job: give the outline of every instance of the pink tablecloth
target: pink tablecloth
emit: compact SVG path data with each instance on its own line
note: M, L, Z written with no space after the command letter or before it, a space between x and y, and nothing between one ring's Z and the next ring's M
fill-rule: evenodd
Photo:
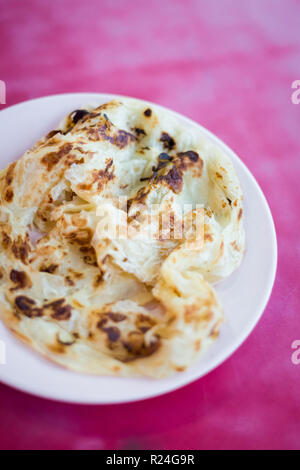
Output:
M115 92L155 101L189 116L213 131L237 151L257 178L269 201L275 220L279 242L279 269L271 300L258 326L241 348L226 362L207 376L191 385L163 397L129 405L88 407L61 404L31 397L0 384L0 447L19 449L123 449L128 448L163 449L300 448L300 367L291 363L292 342L300 338L300 313L299 282L300 276L299 215L300 193L300 105L291 104L291 83L300 77L299 2L274 0L171 1L167 0L139 1L23 0L0 0L0 78L7 84L7 105L47 94L77 91Z

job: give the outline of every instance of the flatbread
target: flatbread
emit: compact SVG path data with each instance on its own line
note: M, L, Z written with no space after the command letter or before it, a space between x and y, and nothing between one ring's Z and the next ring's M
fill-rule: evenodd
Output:
M57 129L51 132L18 160L0 173L0 316L11 331L30 346L58 364L78 372L107 375L165 377L184 370L194 362L210 343L217 339L223 318L223 311L213 286L215 282L226 278L240 265L245 245L243 222L242 191L231 161L218 146L212 144L198 132L182 125L168 112L134 99L121 99L96 107L87 106L68 115Z

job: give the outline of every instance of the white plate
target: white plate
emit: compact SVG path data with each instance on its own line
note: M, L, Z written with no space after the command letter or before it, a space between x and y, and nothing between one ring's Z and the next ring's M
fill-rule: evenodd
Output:
M233 151L207 130L194 122L170 110L169 112L178 117L182 124L195 127L207 137L221 146L231 158L239 176L244 193L245 215L245 226L247 241L247 249L241 267L228 279L216 286L225 310L226 321L222 328L220 337L195 365L171 378L162 380L97 377L73 373L51 363L21 343L11 335L0 321L0 340L4 341L6 346L6 365L0 365L0 381L19 389L39 396L68 402L97 404L122 403L153 397L179 388L203 376L223 362L237 349L250 333L261 316L269 298L275 278L277 259L277 249L275 229L270 210L263 194L253 176ZM55 127L64 115L81 106L88 104L99 105L119 96L113 95L81 93L75 94L55 95L22 103L0 111L1 168L18 158L37 140ZM151 103L145 102L145 106L151 106Z

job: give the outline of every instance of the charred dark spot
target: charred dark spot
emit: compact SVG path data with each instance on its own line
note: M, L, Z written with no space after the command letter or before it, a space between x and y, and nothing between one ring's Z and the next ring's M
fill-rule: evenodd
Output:
M97 288L103 281L103 273L101 272L100 274L96 275L94 282L94 287Z
M226 198L230 206L231 206L232 202L231 199L229 199L228 197Z
M154 319L149 316L143 314L139 314L136 319L135 324L138 330L142 332L143 333L145 333L155 326L156 322Z
M66 285L70 286L74 286L75 284L75 283L71 278L70 276L66 276L65 279L65 281Z
M174 158L167 153L164 152L160 153L158 157L159 161L164 162L169 162L173 160L173 159Z
M95 256L93 256L87 255L83 257L84 261L87 265L96 266L97 266L97 261Z
M23 240L21 236L19 236L17 240L13 242L12 247L12 251L16 259L20 259L24 264L27 264L28 255L30 251L30 246L28 242L28 240Z
M5 194L4 199L6 202L10 203L12 202L14 197L14 193L12 189L8 188L10 189L7 189Z
M79 165L84 163L84 158L78 158L76 155L72 154L68 154L65 159L65 165L68 167L75 163Z
M107 334L109 341L113 343L118 341L120 337L121 336L120 331L117 327L109 327L107 328L103 328L103 331Z
M189 150L191 151L181 152L177 154L180 158L185 157L189 158L192 162L197 162L199 160L199 156L196 152Z
M103 317L97 324L97 328L102 329L104 325L105 326L108 322L108 318L107 317Z
M165 132L161 133L160 142L162 142L165 149L171 150L175 148L176 144L175 140L167 133Z
M136 137L132 134L124 130L117 129L110 121L106 115L104 115L104 119L102 118L100 125L97 127L92 128L88 130L89 139L93 141L100 141L102 140L107 141L121 149L125 148L127 146L132 142L136 141Z
M72 271L72 275L77 279L79 279L83 277L84 276L83 273L78 272L74 271Z
M147 117L151 117L152 114L152 110L149 108L148 108L144 111L144 115Z
M52 264L48 266L43 266L40 268L40 272L46 272L44 273L54 274L56 270L58 267L58 265L56 264Z
M59 133L61 133L61 131L59 130L54 130L50 132L49 132L46 137L47 140L51 139L53 137Z
M62 298L60 299L59 299L50 303L45 304L44 307L45 308L49 308L55 310L64 304L65 300L66 299Z
M72 113L71 118L74 124L78 124L76 123L89 113L88 111L80 109L81 110L76 110Z
M157 175L160 170L168 165L173 159L171 156L164 152L158 155L158 162L157 166L153 166L152 169L152 173L151 177L149 177L141 178L140 181L142 182L150 180L154 181Z
M201 176L203 167L203 161L195 151L191 151L177 153L177 156L173 157L164 152L158 156L158 163L157 167L152 167L153 176L146 178L142 178L141 181L149 180L154 183L152 184L161 183L167 184L173 192L177 193L181 192L183 185L183 172L189 168L194 168L198 177ZM143 187L141 191L144 191Z
M60 160L68 154L69 154L72 149L72 145L69 143L64 143L57 152L51 152L47 154L41 159L41 163L47 166L47 170L50 171L58 164Z
M107 312L106 314L113 322L118 323L123 321L126 320L127 317L125 315L118 313L111 312Z
M169 172L165 175L159 176L157 180L157 182L165 182L173 191L173 192L177 194L181 192L183 186L183 182L182 173L179 168L178 168L174 165Z
M15 300L15 305L17 306L19 310L23 311L27 311L32 309L32 306L36 304L36 302L32 299L29 298L25 296L17 296Z
M146 136L147 135L145 131L143 129L139 128L134 128L134 132L136 133L138 137L142 135L142 136Z
M129 362L136 359L143 357L147 357L153 354L157 351L160 346L160 340L158 336L153 336L151 343L146 345L144 341L144 334L139 331L133 331L128 334L128 339L122 342L122 343L128 354L127 355L123 362Z
M42 316L42 309L35 307L36 303L34 300L28 297L24 296L17 296L15 300L15 304L18 310L22 312L25 315L30 318L34 317L38 317Z
M115 139L115 145L121 149L125 148L128 145L136 140L135 136L123 130L118 130Z
M60 308L55 309L54 313L52 313L51 317L57 320L62 321L68 320L71 318L72 310L71 306L69 305L65 305L67 306L58 307Z
M12 291L15 290L22 289L26 287L31 287L32 285L31 281L28 275L23 271L12 270L10 273L10 280L17 286L11 289Z

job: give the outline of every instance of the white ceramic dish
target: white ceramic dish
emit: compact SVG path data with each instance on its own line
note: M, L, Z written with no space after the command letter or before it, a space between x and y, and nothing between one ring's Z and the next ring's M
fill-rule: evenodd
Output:
M129 402L154 397L179 388L203 376L223 362L237 349L250 333L261 316L269 298L275 278L277 259L277 249L275 229L271 213L263 193L252 175L233 151L207 130L194 122L170 110L169 112L181 120L182 124L196 127L211 140L218 143L232 159L243 187L245 210L245 226L247 241L247 249L241 267L228 279L216 286L225 311L226 321L222 327L220 337L195 365L185 372L164 380L111 378L82 375L71 372L53 364L24 345L12 336L0 321L0 341L5 342L6 354L6 365L0 365L0 381L19 389L43 397L68 402L92 404L108 404ZM88 104L99 105L119 96L115 95L81 93L75 94L56 95L25 102L0 111L0 135L1 155L0 168L17 159L37 140L55 127L64 115L81 106ZM145 102L145 106L151 106L152 103Z

